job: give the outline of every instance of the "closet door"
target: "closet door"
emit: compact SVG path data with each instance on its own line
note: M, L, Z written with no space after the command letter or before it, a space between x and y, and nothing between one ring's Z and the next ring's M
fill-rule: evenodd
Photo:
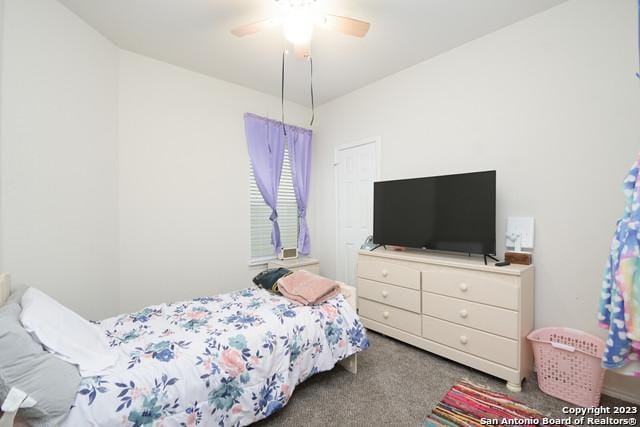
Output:
M357 270L357 254L363 242L373 231L373 183L377 176L377 143L376 140L336 150L336 181L337 203L337 224L336 279L344 282L352 286L357 286L356 274Z

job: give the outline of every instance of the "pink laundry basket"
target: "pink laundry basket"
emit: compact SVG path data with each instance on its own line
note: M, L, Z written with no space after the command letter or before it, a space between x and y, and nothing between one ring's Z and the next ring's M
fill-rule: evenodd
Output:
M550 395L574 404L585 407L597 406L599 404L605 371L601 365L601 361L605 346L604 341L598 337L578 330L560 327L549 327L532 331L527 338L532 342L539 386L542 391Z

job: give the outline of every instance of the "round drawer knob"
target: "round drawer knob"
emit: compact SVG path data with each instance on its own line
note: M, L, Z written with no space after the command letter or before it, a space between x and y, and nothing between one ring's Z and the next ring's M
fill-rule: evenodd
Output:
M388 311L384 311L383 313L383 317L386 319L388 318L390 313Z
M461 283L460 285L460 289L462 292L466 292L468 289L468 285L465 283Z
M388 275L388 271L385 269L384 268L381 272L381 273L383 277L387 277Z
M387 298L388 296L388 292L386 291L382 291L382 296L383 298Z
M467 318L468 314L468 311L465 309L460 310L460 314L459 312L461 318Z
M460 340L459 338L461 344L466 345L468 341L468 338L467 337L463 335L464 336L460 336Z

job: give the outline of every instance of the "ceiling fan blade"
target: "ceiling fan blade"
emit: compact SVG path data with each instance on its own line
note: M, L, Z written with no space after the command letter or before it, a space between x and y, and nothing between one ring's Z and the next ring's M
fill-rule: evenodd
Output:
M333 15L323 15L321 19L320 25L328 29L357 37L364 37L367 33L370 27L370 23L363 21L351 18Z
M231 32L234 35L238 37L242 37L260 32L271 28L281 23L281 20L277 18L270 18L265 20L264 20L240 26L232 29Z
M306 59L311 56L310 49L310 45L309 43L306 43L302 44L297 44L293 46L293 49L295 54L297 58L302 59Z

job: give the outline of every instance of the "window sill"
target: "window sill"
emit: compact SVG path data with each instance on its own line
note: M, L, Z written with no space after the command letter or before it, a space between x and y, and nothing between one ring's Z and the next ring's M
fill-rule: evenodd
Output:
M270 257L266 257L250 259L248 263L249 267L254 267L265 266L271 261L278 259L274 256Z

